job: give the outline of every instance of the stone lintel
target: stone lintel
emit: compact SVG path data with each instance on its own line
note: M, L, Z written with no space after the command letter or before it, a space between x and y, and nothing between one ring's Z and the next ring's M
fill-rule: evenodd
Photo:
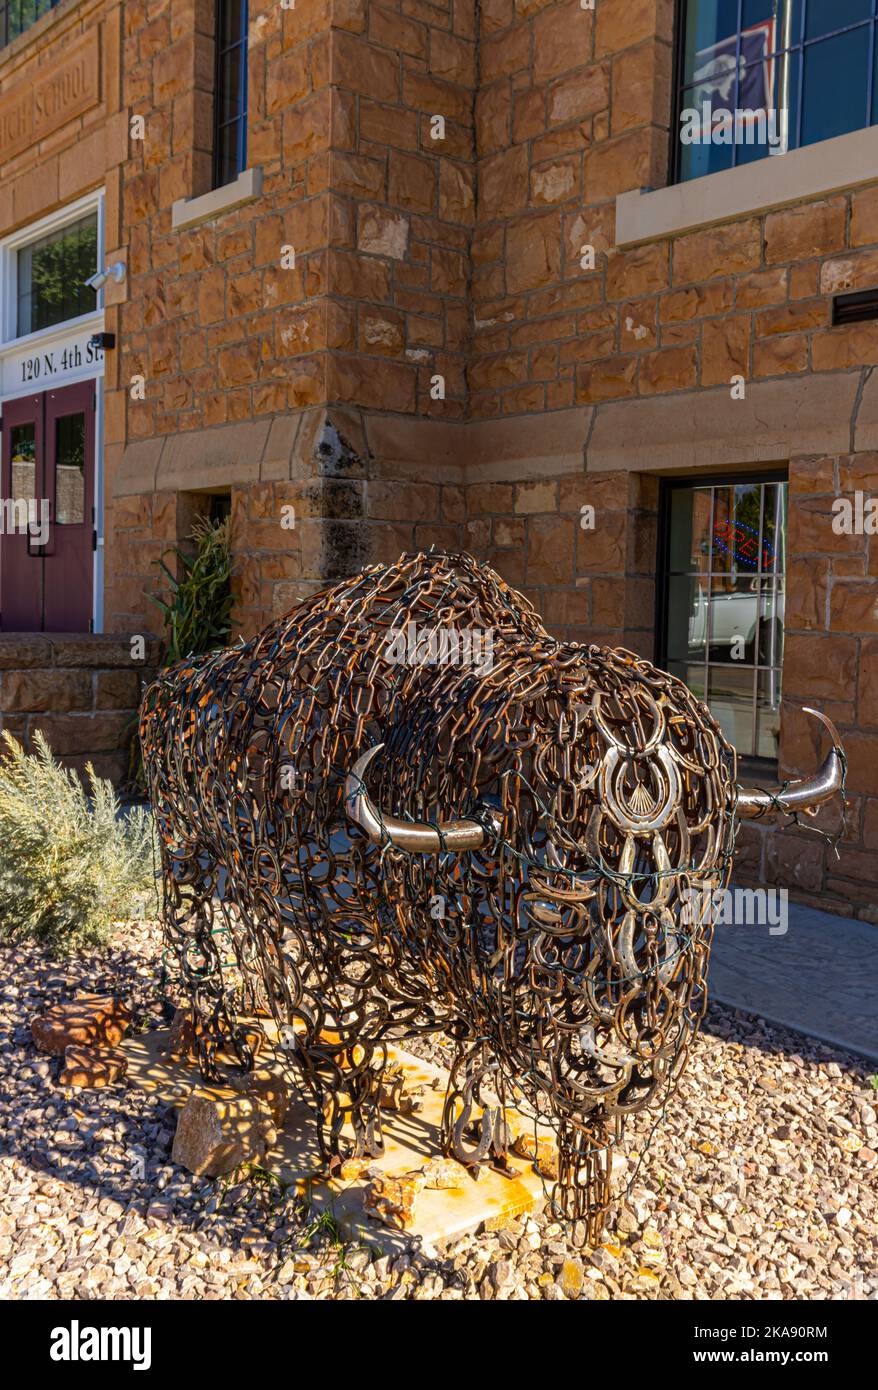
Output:
M569 409L469 423L466 427L467 482L505 481L555 476L584 471L583 452L593 413L593 407L586 406Z
M440 483L462 484L470 452L473 426L454 422L407 418L395 415L368 415L365 420L365 434L369 450L381 475Z
M878 451L878 374L872 369L867 372L858 407L855 413L853 447L855 451Z
M741 464L786 463L794 455L847 453L850 449L851 427L862 374L858 371L810 375L806 378L747 383L745 399L733 399L727 387L609 403L599 407L587 453L587 471L680 471Z

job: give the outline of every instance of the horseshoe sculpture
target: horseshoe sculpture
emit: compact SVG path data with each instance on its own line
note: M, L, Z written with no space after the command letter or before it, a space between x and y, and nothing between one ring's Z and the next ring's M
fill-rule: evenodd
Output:
M209 1077L219 1036L231 1037L245 1066L251 1060L238 1018L256 1008L275 1017L313 1103L328 1171L345 1155L381 1152L380 1091L388 1040L442 1032L454 1046L443 1132L444 1149L469 1166L506 1163L506 1103L554 1127L559 1143L555 1206L566 1217L586 1219L595 1240L610 1198L611 1153L628 1115L668 1096L705 1009L712 918L708 911L684 922L681 906L690 890L707 895L729 882L736 819L812 810L841 789L844 762L837 734L822 714L834 744L817 776L772 792L737 787L735 755L709 710L681 683L631 652L558 642L548 635L528 602L469 556L430 553L369 569L310 598L245 644L166 670L144 695L141 736L153 807L161 833L166 932L183 987L204 1025L200 1062ZM470 665L441 656L486 647L457 639L460 633L490 635L493 660ZM409 645L399 639L411 626L449 639Z

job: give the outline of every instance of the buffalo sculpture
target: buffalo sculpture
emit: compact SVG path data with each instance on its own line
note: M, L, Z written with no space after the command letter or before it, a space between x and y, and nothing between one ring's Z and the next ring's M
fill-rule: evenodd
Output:
M311 597L248 642L166 670L145 694L139 732L161 844L166 936L200 1029L201 1069L212 1077L218 1039L231 1040L244 1067L252 1063L242 1015L270 1014L315 1108L327 1172L346 1157L381 1153L381 1084L389 1042L439 1032L454 1044L441 1138L445 1152L468 1165L507 1166L507 1105L554 1128L559 1148L555 1208L598 1232L610 1198L611 1158L626 1116L669 1096L705 1009L713 894L728 884L737 819L812 810L842 787L843 753L830 723L833 746L817 776L772 792L738 787L735 754L709 710L679 681L630 652L555 641L526 600L469 555L419 554L361 573Z

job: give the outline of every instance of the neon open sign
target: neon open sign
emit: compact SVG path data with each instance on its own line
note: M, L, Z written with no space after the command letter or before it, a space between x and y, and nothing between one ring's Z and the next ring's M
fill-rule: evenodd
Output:
M730 555L734 564L755 570L759 568L760 545L758 532L743 522L737 521L722 521L716 523L713 530L713 543L715 548ZM763 537L761 547L761 569L765 571L773 568L774 556L774 548L768 540Z

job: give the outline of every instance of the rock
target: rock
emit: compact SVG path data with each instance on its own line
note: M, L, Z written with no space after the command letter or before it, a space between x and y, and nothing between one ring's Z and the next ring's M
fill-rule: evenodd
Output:
M345 1182L353 1182L360 1178L369 1170L372 1161L369 1157L348 1158L342 1162L338 1171L339 1178Z
M425 1180L425 1187L429 1189L458 1189L466 1186L468 1182L468 1174L465 1167L454 1159L440 1157L432 1160L422 1169Z
M174 1015L171 1025L165 1051L169 1057L190 1060L194 1060L196 1034L195 1015L192 1009L178 1007Z
M372 1179L366 1188L364 1200L365 1209L382 1221L398 1229L405 1229L413 1223L415 1199L425 1185L423 1172L412 1172L397 1176L383 1174Z
M420 1108L422 1088L413 1088L409 1086L407 1077L403 1068L400 1066L386 1070L382 1079L379 1103L379 1108L404 1114L411 1114Z
M196 1061L198 1057L198 1039L205 1035L206 1029L203 1020L190 1008L177 1008L172 1021L165 1049L167 1055L181 1060ZM254 1059L257 1058L265 1042L265 1036L259 1025L251 1024L244 1029L244 1038L251 1050ZM220 1036L228 1036L229 1029L223 1020L219 1020L216 1026Z
M532 1129L530 1133L523 1131L516 1137L512 1146L513 1152L522 1157L531 1159L539 1172L550 1179L557 1179L559 1170L557 1147L551 1139L540 1137L535 1138Z
M246 1161L261 1161L277 1137L270 1108L254 1095L242 1095L229 1098L205 1090L192 1092L180 1112L171 1155L173 1161L197 1175L214 1177L230 1172Z
M628 1206L623 1206L620 1210L617 1218L616 1229L623 1234L632 1234L638 1230L640 1224L634 1212Z
M613 1270L617 1268L621 1248L616 1246L610 1247L605 1245L594 1250L590 1256L591 1264L598 1270Z
M515 1270L510 1260L497 1260L489 1267L488 1276L495 1290L499 1290L513 1286L515 1279Z
M583 1266L577 1261L568 1258L563 1261L557 1281L566 1297L570 1299L579 1298L582 1292L584 1281L584 1275Z
M121 1049L102 1048L71 1045L66 1048L64 1055L64 1065L58 1077L58 1085L80 1088L98 1088L110 1085L123 1078L127 1070L127 1057Z
M92 994L82 994L70 1001L53 1005L45 1013L34 1018L31 1023L31 1036L39 1051L53 1055L63 1055L68 1046L116 1046L123 1038L130 1025L131 1017L128 1006L115 997Z
M266 1069L262 1068L232 1079L230 1083L232 1088L245 1094L252 1096L268 1108L274 1125L278 1130L283 1127L289 1105L289 1089L285 1080Z

